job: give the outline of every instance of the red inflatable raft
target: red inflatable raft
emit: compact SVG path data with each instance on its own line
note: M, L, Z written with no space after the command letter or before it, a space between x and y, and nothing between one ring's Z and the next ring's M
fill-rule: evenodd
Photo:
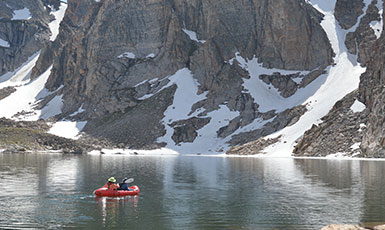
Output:
M108 190L107 188L103 187L98 189L94 191L94 194L97 196L113 197L128 196L133 196L138 195L140 191L138 186L135 185L128 188L131 190L111 190L113 189Z

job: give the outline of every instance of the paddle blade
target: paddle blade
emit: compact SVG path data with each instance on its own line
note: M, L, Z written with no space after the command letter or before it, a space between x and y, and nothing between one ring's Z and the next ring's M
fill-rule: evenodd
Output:
M134 182L134 178L130 178L125 181L125 183L128 183L126 184Z

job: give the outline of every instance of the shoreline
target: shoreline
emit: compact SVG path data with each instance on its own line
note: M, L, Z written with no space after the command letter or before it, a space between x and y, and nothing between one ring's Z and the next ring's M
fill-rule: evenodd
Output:
M81 154L88 155L123 156L170 156L193 157L205 157L228 158L246 158L269 159L283 159L306 160L321 160L344 161L385 161L385 158L366 158L344 157L307 157L285 156L272 156L260 154L252 155L240 155L214 154L198 154L200 153L183 154L179 153L174 150L165 148L160 149L146 150L120 149L97 149L85 152ZM14 151L7 151L7 149L0 149L0 153L27 153L50 154L74 154L79 155L79 153L69 153L62 150L36 150Z

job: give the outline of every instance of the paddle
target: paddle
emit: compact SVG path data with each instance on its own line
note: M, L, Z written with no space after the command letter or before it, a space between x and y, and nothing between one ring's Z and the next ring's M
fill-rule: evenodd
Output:
M122 183L127 183L128 184L134 182L134 178L130 178L122 181L124 182Z

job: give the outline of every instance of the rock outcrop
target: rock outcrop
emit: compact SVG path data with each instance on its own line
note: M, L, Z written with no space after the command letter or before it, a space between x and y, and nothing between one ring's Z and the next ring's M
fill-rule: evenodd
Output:
M64 153L74 153L79 154L98 147L88 144L84 144L79 141L77 141L60 137L47 133L50 127L46 122L41 120L33 122L29 121L16 122L8 119L0 118L0 149L6 152L42 151L61 151Z
M364 135L361 147L365 157L385 157L385 133L384 112L385 106L384 102L385 98L384 82L385 78L385 52L385 37L383 33L380 38L375 43L373 47L373 53L368 64L366 73L361 76L360 89L361 99L368 107L369 111L367 126L367 130Z
M335 10L335 14L334 14L340 25L343 29L349 29L354 26L357 22L358 21L358 17L364 13L363 10L364 6L365 6L362 0L338 0L336 1Z
M368 114L368 109L361 111L354 111L351 109L353 104L358 103L358 91L355 91L336 103L332 110L323 118L321 123L317 125L313 125L313 127L305 133L296 146L293 152L295 156L309 156L324 157L332 153L339 153L344 154L344 156L364 157L359 147L362 141L362 138L366 129L366 126Z
M366 13L361 19L357 27L354 31L347 34L345 43L348 49L351 54L358 55L358 60L362 65L366 66L374 52L373 46L377 39L377 36L375 35L375 31L371 28L370 23L374 21L381 21L381 16L379 10L376 5L376 1L373 1L367 8Z

